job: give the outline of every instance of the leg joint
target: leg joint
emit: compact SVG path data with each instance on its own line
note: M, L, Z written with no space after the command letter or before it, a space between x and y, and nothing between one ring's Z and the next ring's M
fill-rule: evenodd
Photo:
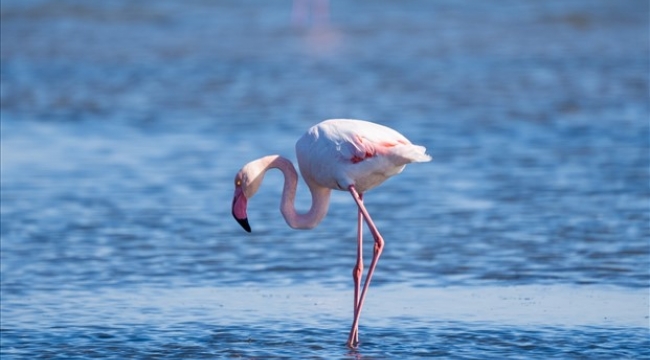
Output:
M380 252L383 250L385 242L384 241L380 236L378 239L377 238L374 245L374 249L375 253Z
M363 264L361 263L357 263L354 267L352 271L352 275L355 280L356 281L357 281L362 278L361 277L363 272Z

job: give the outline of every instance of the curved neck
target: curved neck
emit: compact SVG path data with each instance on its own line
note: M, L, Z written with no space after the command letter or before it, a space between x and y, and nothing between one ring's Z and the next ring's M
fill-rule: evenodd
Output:
M289 226L295 229L311 229L318 225L327 213L329 204L331 190L308 182L307 183L311 193L312 201L309 211L303 214L297 213L295 207L295 199L298 180L297 172L291 161L278 155L272 155L259 159L266 163L263 171L265 172L273 168L279 169L284 174L284 184L280 208L282 215Z

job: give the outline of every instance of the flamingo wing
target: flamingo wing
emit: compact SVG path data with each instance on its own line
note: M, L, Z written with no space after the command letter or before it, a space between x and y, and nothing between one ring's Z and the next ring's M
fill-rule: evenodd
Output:
M323 124L332 128L327 130L332 140L336 145L336 149L341 160L348 163L357 164L372 158L381 157L387 160L396 166L399 166L414 162L425 162L431 160L424 147L412 144L408 139L398 132L382 125L360 120L328 120Z
M390 151L390 149L400 144L404 145L409 144L407 139L384 139L382 140L366 136L362 134L355 134L341 144L341 156L346 160L354 164L361 162L367 159L372 158L378 155L387 155Z
M426 155L424 147L415 145L395 130L381 125L361 120L338 119L324 121L310 128L307 132L296 144L296 149L298 161L301 172L307 183L315 183L320 186L335 189L346 189L348 185L355 184L362 192L379 184L389 177L401 171L405 165L412 162L429 161L430 157Z
M378 155L387 155L394 146L399 145L411 145L410 141L396 131L387 127L377 124L365 121L357 120L328 120L320 124L322 128L321 132L335 145L338 156L341 161L355 164Z

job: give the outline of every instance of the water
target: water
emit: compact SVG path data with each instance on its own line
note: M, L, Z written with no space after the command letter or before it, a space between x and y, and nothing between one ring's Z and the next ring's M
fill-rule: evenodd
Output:
M329 20L291 21L291 2L149 2L3 1L1 7L1 327L1 358L413 358L435 356L457 358L650 358L649 308L650 274L650 137L648 121L648 6L646 2L570 1L476 3L423 1L408 2L332 2ZM275 152L294 159L293 142L312 124L330 117L362 118L387 124L428 148L434 162L413 165L366 196L367 205L387 243L360 321L361 346L354 351L344 347L352 309L351 272L355 255L355 208L348 194L335 192L328 216L316 230L289 230L278 211L281 175L272 172L248 207L253 233L247 235L231 217L232 178L244 162ZM309 206L308 193L299 187L298 208Z

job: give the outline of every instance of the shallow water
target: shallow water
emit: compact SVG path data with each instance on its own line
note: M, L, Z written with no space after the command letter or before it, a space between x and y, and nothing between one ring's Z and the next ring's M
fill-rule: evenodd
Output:
M557 355L564 357L598 357L602 356L635 357L648 353L647 316L642 316L649 306L646 291L602 287L538 286L421 288L404 285L379 286L368 301L361 332L362 345L355 351L345 348L346 329L341 326L349 321L349 291L311 285L284 287L241 287L237 286L196 288L180 287L168 288L108 289L96 291L52 291L5 304L10 310L2 315L27 325L25 329L4 329L5 354L21 355L39 353L44 357L55 356L63 358L99 355L117 358L150 356L199 358L216 356L251 357L385 358L422 356L485 357L545 357Z
M436 356L459 358L641 358L649 356L648 303L650 287L650 155L648 121L648 6L646 2L564 1L537 3L415 2L331 3L330 22L292 23L290 2L148 2L2 1L1 30L1 333L3 358L243 357L248 358L406 358ZM278 211L282 177L272 172L248 207L253 233L247 235L230 216L233 176L246 161L275 152L293 158L294 141L312 124L330 117L354 117L385 123L428 148L434 162L413 165L364 197L387 243L361 318L361 346L352 352L344 344L351 319L351 271L355 255L355 208L347 194L335 192L327 218L313 231L289 230ZM298 208L310 205L305 189L299 188Z

